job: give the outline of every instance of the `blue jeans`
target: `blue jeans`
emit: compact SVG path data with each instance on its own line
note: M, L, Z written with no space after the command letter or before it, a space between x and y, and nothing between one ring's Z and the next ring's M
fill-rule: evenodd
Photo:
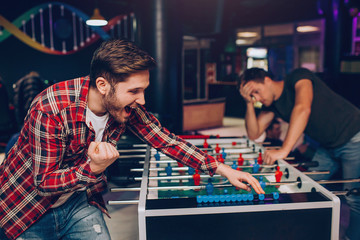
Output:
M16 240L37 240L41 239L46 240L56 240L60 239L67 240L78 240L82 239L91 240L111 240L110 235L102 214L101 210L94 206L88 204L85 191L80 192L76 192L62 205L56 208L49 209L39 220L17 238Z
M337 170L341 163L343 177L344 179L359 178L360 176L360 132L358 132L351 140L342 146L332 149L326 149L319 147L312 160L319 162L319 167L311 169L314 170L329 170L331 174L327 175L313 175L312 178L316 180L329 179ZM360 196L351 195L346 197L347 202L350 208L350 221L349 226L346 233L349 239L360 239ZM348 183L343 185L345 189L349 190L360 187L360 183Z

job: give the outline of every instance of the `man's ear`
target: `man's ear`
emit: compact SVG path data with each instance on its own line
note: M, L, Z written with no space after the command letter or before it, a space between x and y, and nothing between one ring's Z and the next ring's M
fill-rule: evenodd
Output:
M268 84L272 82L272 79L266 76L265 76L264 80L264 84Z
M106 79L102 77L98 77L95 81L96 82L96 86L98 90L101 94L105 95L108 90L109 88L110 90L110 84Z

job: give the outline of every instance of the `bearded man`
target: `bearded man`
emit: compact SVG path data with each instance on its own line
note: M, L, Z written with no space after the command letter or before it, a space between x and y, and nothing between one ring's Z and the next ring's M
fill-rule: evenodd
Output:
M108 214L101 194L106 188L106 178L104 171L120 156L115 145L127 128L145 142L169 156L187 165L212 175L216 173L228 178L233 185L250 191L250 185L259 193L264 193L258 181L248 173L234 170L187 142L171 133L150 113L146 111L144 93L149 84L149 70L155 67L155 60L147 53L130 41L122 40L110 40L103 43L95 52L91 63L90 76L83 77L57 83L48 88L35 98L27 115L17 143L13 146L0 168L0 239L98 239L104 240L111 239L102 214Z

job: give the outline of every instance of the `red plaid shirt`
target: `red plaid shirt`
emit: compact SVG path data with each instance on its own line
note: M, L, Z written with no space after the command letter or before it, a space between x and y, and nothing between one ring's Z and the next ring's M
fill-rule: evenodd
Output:
M95 205L107 214L107 211L101 193L106 187L106 178L104 174L96 175L92 174L87 158L87 150L89 145L95 138L95 133L92 127L86 124L86 114L87 98L89 87L89 77L83 77L72 80L60 82L45 90L34 100L26 119L18 141L10 151L0 168L0 236L2 230L9 239L14 239L40 218L58 199L63 193L72 192L86 187L89 203ZM133 110L129 120L126 124L117 122L110 116L104 132L103 141L107 141L115 146L121 135L127 127L145 142L160 150L167 155L180 161L194 168L200 169L212 175L215 171L218 165L215 159L190 144L170 133L167 129L163 128L155 117L141 106Z

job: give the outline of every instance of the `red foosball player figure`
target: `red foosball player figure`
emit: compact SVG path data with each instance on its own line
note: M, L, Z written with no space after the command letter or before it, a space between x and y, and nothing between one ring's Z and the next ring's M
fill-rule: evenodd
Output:
M257 161L259 165L260 164L261 165L263 163L262 154L261 150L260 149Z
M283 174L279 169L281 168L278 166L276 167L275 176L276 182L281 182L281 178Z
M221 147L220 149L219 144L216 144L215 151L217 154L220 153Z
M205 149L209 148L209 143L208 145L207 139L204 139L203 148Z
M219 162L224 163L224 159L222 155L223 154L219 154L219 156L218 154L216 158Z
M197 168L195 171L195 174L193 174L193 178L194 184L195 186L199 186L200 184L200 173L199 175Z
M244 158L242 157L242 153L239 154L238 162L238 166L239 166L238 170L242 170L243 169L239 167L242 166L244 162Z
M235 147L237 143L234 141L232 143L233 148L234 147Z

